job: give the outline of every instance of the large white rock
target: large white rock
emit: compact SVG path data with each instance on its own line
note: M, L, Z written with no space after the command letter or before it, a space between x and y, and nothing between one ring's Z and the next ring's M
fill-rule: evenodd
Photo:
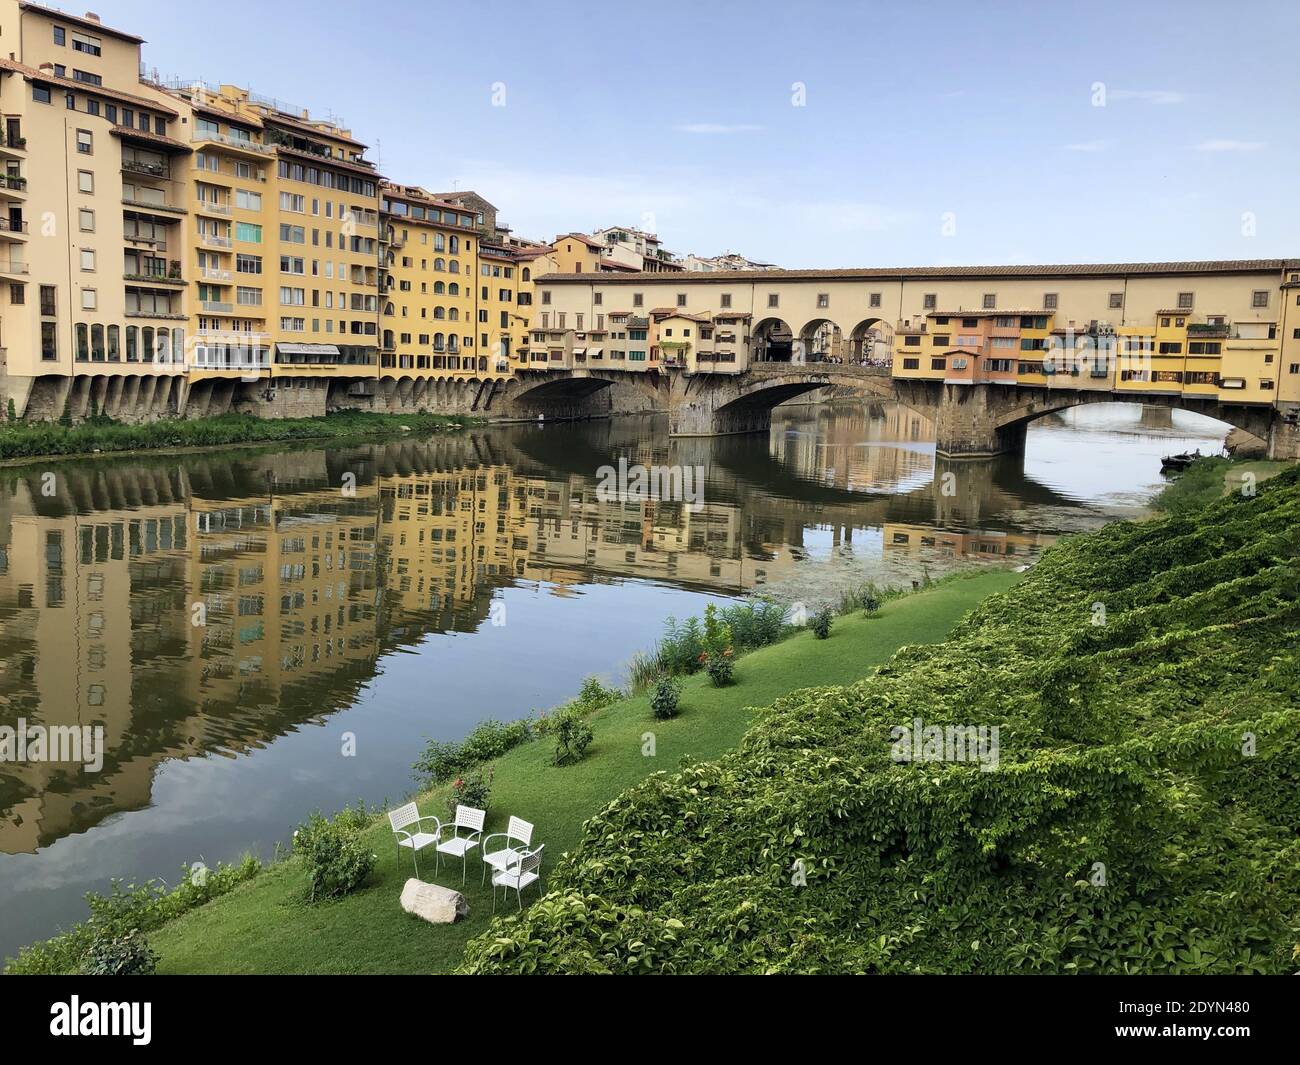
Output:
M405 882L400 901L403 909L432 923L452 923L459 918L467 916L469 911L468 903L461 893L438 885L411 878Z

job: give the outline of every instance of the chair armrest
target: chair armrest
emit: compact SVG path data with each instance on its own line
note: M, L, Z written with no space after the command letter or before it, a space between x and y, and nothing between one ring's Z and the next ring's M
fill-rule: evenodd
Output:
M430 815L418 818L417 824L421 824L426 821L432 821L437 827L436 835L441 835L442 824L436 816Z
M407 839L411 839L412 837L411 833L405 830L399 829L393 829L392 831L396 837L404 837Z
M482 851L486 852L491 840L495 838L501 838L507 841L507 849L515 849L508 846L512 842L519 842L507 832L500 832L490 834L481 840Z

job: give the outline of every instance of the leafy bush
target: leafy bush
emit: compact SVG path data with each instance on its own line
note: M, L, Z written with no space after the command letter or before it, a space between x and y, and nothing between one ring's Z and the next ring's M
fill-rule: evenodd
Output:
M828 607L823 607L815 612L809 620L809 627L816 639L827 639L830 634L834 616L832 610Z
M413 772L428 786L453 781L475 766L498 757L533 738L533 725L527 718L505 724L490 718L476 725L462 742L429 740L420 756L413 765Z
M784 605L771 600L756 598L746 602L725 606L720 612L720 618L731 630L734 647L740 651L747 651L774 644L786 636L790 630L785 620L786 612Z
M711 681L715 687L722 687L734 682L734 660L731 650L727 649L721 653L708 655L705 662L706 671Z
M98 936L92 941L83 960L81 970L82 974L92 976L149 975L156 973L158 956L150 947L144 936L136 929L123 934Z
M554 723L555 747L552 761L555 766L571 765L581 760L593 739L593 730L582 714L576 710L568 710L558 715Z
M716 605L711 603L707 605L704 620L704 633L702 641L702 654L708 658L719 656L733 651L733 638L730 626L721 616Z
M371 821L363 806L355 808L345 808L331 821L316 811L293 834L293 850L308 869L311 901L345 895L358 888L374 868L377 860L361 834Z
M665 624L665 633L655 653L658 670L671 675L692 674L699 669L699 657L703 650L703 634L699 618L691 617L679 625L674 617L669 617Z
M454 820L456 805L462 805L487 811L494 772L490 769L486 770L478 766L463 775L453 782L448 807L451 816Z
M114 880L107 895L89 893L85 896L91 915L89 919L52 938L21 949L17 957L8 961L4 972L11 974L36 975L66 975L81 972L86 955L94 943L120 938L133 931L148 932L187 911L221 895L257 875L263 865L250 854L234 865L219 864L211 870L199 863L183 868L181 881L169 890L161 881L151 881L139 886Z
M548 897L470 942L464 972L865 973L1289 973L1295 969L1296 915L1300 909L1300 662L1296 655L1300 472L1297 468L1266 482L1254 498L1228 497L1201 511L1109 527L1054 545L1011 591L987 598L938 645L905 647L860 683L794 692L760 714L738 748L716 761L646 778L585 823L581 840L551 873ZM928 726L999 728L995 767L958 760L902 760L896 740L917 716ZM1097 602L1106 604L1105 624L1092 624Z
M679 711L679 700L681 688L680 682L668 677L661 677L657 683L651 699L651 708L654 718L664 720L675 717Z
M591 711L603 708L615 702L624 697L624 693L616 687L605 687L597 677L593 675L585 678L574 702L584 710Z

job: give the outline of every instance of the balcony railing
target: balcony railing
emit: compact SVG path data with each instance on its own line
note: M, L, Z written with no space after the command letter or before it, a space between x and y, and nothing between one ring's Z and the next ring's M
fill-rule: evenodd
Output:
M229 282L233 279L232 270L207 267L202 267L199 272L200 278L205 280Z
M141 174L157 178L170 179L170 168L167 164L124 158L122 162L122 169L129 172Z
M14 191L26 193L27 189L27 179L23 177L14 175L0 175L0 188L5 188Z
M0 262L0 274L5 274L26 275L29 270L27 263L11 262Z
M0 129L0 147L7 147L16 150L25 150L27 145L27 141L25 137L19 136L11 137L2 129Z
M217 132L207 132L195 129L191 134L191 142L214 142L229 146L233 148L269 155L273 153L273 148L266 144L250 140L246 140L223 133Z
M183 287L186 283L184 279L178 276L172 276L156 273L137 273L125 272L123 276L126 281L149 286Z
M200 303L202 313L223 314L234 314L234 304L227 302L202 300Z
M14 220L0 216L0 231L26 234L28 231L28 223L24 220Z
M170 204L145 201L127 197L123 197L121 203L125 206L146 212L164 212L172 214L184 214L188 213L186 208Z
M229 203L225 203L209 200L200 200L197 207L197 211L213 214L228 216L231 214L231 207Z
M210 233L200 233L199 238L200 242L209 247L228 248L232 248L232 239L228 237Z

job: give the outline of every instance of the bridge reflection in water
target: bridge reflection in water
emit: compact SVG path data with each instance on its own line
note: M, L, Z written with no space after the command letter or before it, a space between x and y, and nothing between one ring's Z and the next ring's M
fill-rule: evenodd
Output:
M428 440L293 452L247 451L56 464L56 493L42 493L44 466L0 470L0 724L104 725L107 752L101 773L50 763L0 764L0 953L84 915L80 895L114 877L174 876L183 861L229 859L253 843L265 852L312 808L399 796L410 786L408 769L425 736L455 738L482 717L514 717L564 698L587 671L607 671L653 640L667 614L699 613L706 597L743 595L758 588L805 595L811 566L854 548L860 577L898 581L967 561L1031 557L1060 531L1104 520L1091 502L1025 478L1019 457L960 463L955 493L944 493L927 423L905 407L857 404L846 414L813 407L788 409L769 438L668 439L662 418L569 426L496 428ZM631 463L705 467L704 504L601 501L596 494L597 469L623 456ZM340 761L337 730L303 729L342 717L357 731L360 758ZM506 626L491 624L494 599L509 606ZM1132 470L1115 471L1116 487L1136 489ZM1152 480L1164 440L1148 454Z

